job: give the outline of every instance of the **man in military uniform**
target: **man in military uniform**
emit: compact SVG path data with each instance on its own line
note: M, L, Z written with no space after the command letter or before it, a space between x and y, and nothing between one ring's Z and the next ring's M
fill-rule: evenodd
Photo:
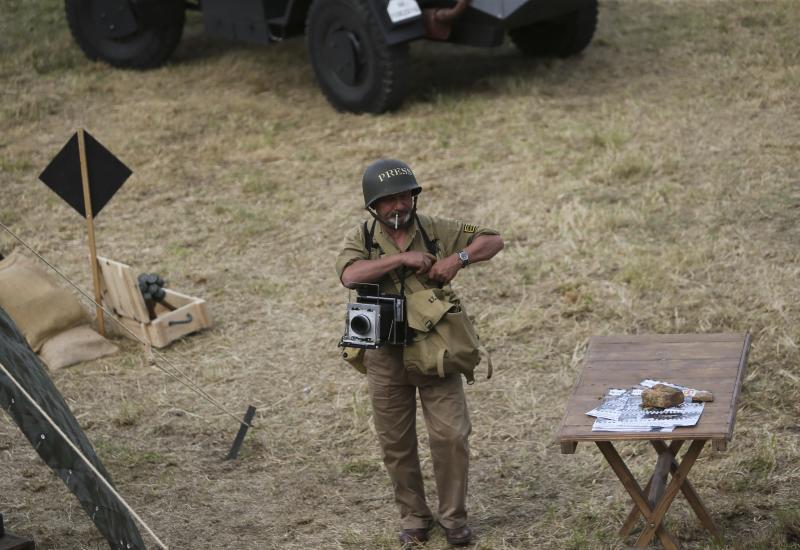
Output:
M471 426L460 373L452 373L442 378L408 370L404 367L402 346L386 345L377 349L365 351L364 360L373 409L374 423L401 516L400 541L405 545L426 542L434 518L426 502L418 455L416 427L416 393L418 389L428 433L439 503L438 520L444 530L448 543L455 545L468 544L472 537L466 510L469 451L468 442ZM370 165L364 173L362 184L365 207L375 220L371 225L361 224L348 235L336 262L337 272L344 287L352 288L361 283L378 283L382 292L400 294L399 282L414 277L426 288L442 287L446 298L457 307L459 302L449 284L461 269L470 264L489 260L505 245L497 231L447 219L416 214L417 197L421 190L411 169L398 160L380 160Z

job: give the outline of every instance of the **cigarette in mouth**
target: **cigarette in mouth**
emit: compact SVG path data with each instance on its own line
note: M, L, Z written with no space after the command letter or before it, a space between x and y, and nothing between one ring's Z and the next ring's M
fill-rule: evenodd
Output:
M395 214L394 229L397 229L398 227L398 220L399 214L397 213Z

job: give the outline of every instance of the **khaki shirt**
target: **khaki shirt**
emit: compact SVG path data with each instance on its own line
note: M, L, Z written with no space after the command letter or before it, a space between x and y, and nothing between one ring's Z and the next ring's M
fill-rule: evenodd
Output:
M349 232L345 238L341 251L336 260L336 270L340 280L344 271L349 265L358 260L376 259L384 255L389 255L407 251L427 252L424 241L415 221L412 226L412 238L407 241L403 250L399 249L391 238L384 231L383 225L378 221L375 225L371 258L366 248L362 223ZM441 259L456 253L466 247L479 235L500 235L496 230L444 218L433 217L417 214L430 240L438 243L437 259ZM402 269L398 269L394 278L391 273L387 274L378 281L382 292L400 294L400 289L395 280L399 281ZM425 288L436 288L439 283L428 279L423 275L416 278ZM443 287L453 303L458 302L449 284ZM406 269L406 278L415 276L414 270ZM371 229L372 223L371 219L367 224L367 229ZM406 282L406 292L413 291L408 289L408 282Z

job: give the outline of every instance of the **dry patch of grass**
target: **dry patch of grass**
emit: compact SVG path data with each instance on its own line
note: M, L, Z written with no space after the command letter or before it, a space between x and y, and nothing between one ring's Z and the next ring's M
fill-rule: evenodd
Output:
M508 246L491 264L462 272L455 284L494 355L497 375L468 389L474 427L470 507L479 549L622 548L614 533L629 510L626 496L596 450L584 445L572 456L561 456L553 438L591 334L751 330L754 340L733 442L726 453L705 450L691 476L732 548L790 548L798 546L797 487L800 464L800 406L794 396L800 387L800 229L800 192L798 108L800 11L794 1L602 2L597 38L583 56L569 60L527 60L507 45L491 51L417 43L412 49L414 79L409 99L399 111L378 118L334 113L316 89L301 40L264 48L213 41L203 35L199 20L191 17L183 41L169 66L147 73L118 71L85 60L69 38L59 1L0 2L0 96L0 218L87 289L85 226L35 178L75 128L83 125L135 170L133 176L97 219L98 251L142 270L163 273L172 288L208 299L216 327L176 343L165 351L196 383L240 415L251 402L260 410L237 463L222 462L238 425L181 385L144 363L139 346L120 338L121 354L53 374L124 495L173 548L395 549L396 513L375 440L365 380L339 361L336 349L346 294L331 267L343 232L361 220L359 181L364 165L380 155L406 159L421 177L423 210L500 228ZM41 548L106 548L67 490L43 467L13 424L0 422L0 505L11 530L32 534ZM680 496L667 521L685 548L714 548ZM650 471L656 456L644 446L630 444L620 450L640 480ZM424 429L420 447L430 496L436 501ZM428 548L447 548L438 530ZM15 244L0 234L1 253Z

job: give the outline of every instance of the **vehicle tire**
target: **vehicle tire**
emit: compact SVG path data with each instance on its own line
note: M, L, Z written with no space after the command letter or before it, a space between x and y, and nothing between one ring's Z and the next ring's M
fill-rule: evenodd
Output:
M387 44L366 0L316 0L311 4L306 21L306 42L311 64L319 86L328 100L336 109L358 113L381 113L399 105L407 92L409 61L408 43L393 45Z
M119 38L110 38L100 26L96 16L107 5L107 0L65 0L66 17L73 37L88 58L94 60L102 60L116 67L142 69L154 68L163 64L176 48L181 38L185 19L185 14L182 0L168 0L175 3L173 13L177 14L164 23L146 28L139 28L130 34Z
M598 0L589 0L583 7L576 11L554 19L532 24L509 31L509 36L518 49L527 55L538 56L550 56L567 57L578 54L588 46L592 39L596 28L598 13Z

